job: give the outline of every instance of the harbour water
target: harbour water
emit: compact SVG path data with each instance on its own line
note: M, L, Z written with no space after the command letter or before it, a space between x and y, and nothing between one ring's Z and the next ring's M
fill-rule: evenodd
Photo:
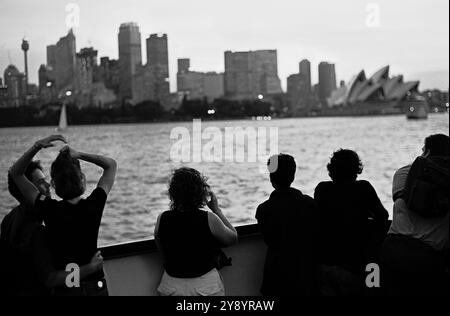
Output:
M71 126L64 134L72 147L81 151L107 155L117 159L119 166L116 183L108 199L100 229L99 246L153 237L154 223L159 213L168 209L167 185L171 171L175 168L185 165L198 169L208 177L211 186L218 196L220 206L234 225L242 225L255 222L254 216L257 205L266 199L272 190L267 173L260 172L260 163L228 161L180 163L173 160L170 154L172 147L176 141L170 138L171 131L177 127L184 127L191 131L193 122L172 123L86 126ZM392 210L391 181L395 170L413 161L421 152L424 137L434 133L449 133L449 114L432 114L428 120L409 121L403 116L343 118L303 118L262 121L243 120L235 121L216 121L202 122L202 128L216 127L223 131L228 127L278 127L279 150L293 155L296 159L298 167L296 180L294 185L306 194L313 195L315 186L321 181L329 180L326 167L332 152L340 148L351 148L359 153L365 167L360 179L366 179L372 183L386 208L391 214ZM17 203L8 193L6 177L8 168L35 140L56 132L54 127L0 128L0 219ZM101 172L97 167L83 162L82 166L87 177L88 186L87 195L93 190ZM37 155L48 175L50 166L62 145L45 150Z

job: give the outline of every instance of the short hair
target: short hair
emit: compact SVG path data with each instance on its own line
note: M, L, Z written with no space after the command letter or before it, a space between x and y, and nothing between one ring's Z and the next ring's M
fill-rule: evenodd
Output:
M268 166L270 174L270 179L273 185L277 186L281 188L285 188L290 187L293 182L295 178L296 168L297 168L295 160L291 155L285 154L279 154L271 157L268 162Z
M51 166L51 176L56 193L61 199L68 200L76 198L80 196L84 193L85 189L84 181L79 160L72 157L69 151L61 151Z
M22 193L18 187L13 179L11 174L8 171L8 190L11 195L20 203L23 203L25 199ZM32 181L32 175L35 170L39 170L43 171L43 168L40 161L32 161L28 166L26 170L24 176L30 181Z
M430 152L430 156L449 156L449 136L442 134L435 134L430 136L425 139L425 150Z
M205 206L206 204L210 189L209 185L207 183L207 178L203 176L200 172L194 169L184 167L174 171L170 181L168 191L171 202L171 210L178 211L195 211Z
M333 181L355 181L360 174L362 173L363 169L363 165L357 153L354 151L347 149L340 149L334 152L327 166L328 171L330 176Z

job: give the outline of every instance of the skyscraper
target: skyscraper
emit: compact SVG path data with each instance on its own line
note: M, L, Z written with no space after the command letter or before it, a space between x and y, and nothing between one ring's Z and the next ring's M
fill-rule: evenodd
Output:
M282 92L280 80L278 76L277 55L277 50L259 50L261 51L239 52L233 52L229 51L225 52L225 93L227 97L234 99L255 99L262 95L262 96L281 93Z
M310 88L308 85L308 79L304 74L300 73L298 74L293 74L287 78L287 93L288 99L290 106L291 111L295 112L307 107L310 95Z
M309 60L305 59L299 63L299 71L302 75L305 81L304 84L307 89L308 90L304 92L310 93L311 91L311 64Z
M319 65L319 98L320 102L324 105L328 104L327 100L331 95L333 91L337 89L336 80L335 65L327 62L321 62Z
M94 73L96 69L97 65L97 51L91 47L89 48L85 48L81 49L79 53L77 53L77 61L76 86L76 90L83 94L86 91L90 91L92 85L94 80Z
M9 65L4 72L4 77L5 85L7 88L8 102L10 106L19 106L23 104L25 100L26 94L26 81L25 74L19 72L19 70L13 65Z
M47 66L53 69L55 68L56 62L56 45L50 45L48 46L47 47Z
M125 23L120 26L118 37L119 53L120 75L120 98L123 100L132 98L132 82L133 76L136 72L137 68L142 65L141 38L139 27L136 23Z
M54 59L54 75L58 91L65 89L73 88L72 86L74 82L76 73L76 39L71 29L66 36L61 38L57 43L55 49L51 48L50 53L54 56L47 56L47 59L53 63L53 57ZM47 49L47 53L50 51Z
M169 69L168 44L168 39L167 34L151 34L149 38L146 40L147 48L147 65L153 74L154 82L154 95L156 99L155 101L159 101L164 107L169 102L170 96Z

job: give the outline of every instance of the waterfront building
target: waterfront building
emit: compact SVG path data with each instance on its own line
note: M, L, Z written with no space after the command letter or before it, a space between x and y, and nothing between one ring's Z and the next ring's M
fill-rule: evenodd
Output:
M373 74L371 77L367 77L365 71L361 70L358 74L353 77L347 85L342 86L334 91L328 101L329 106L348 106L360 104L375 103L386 103L390 102L394 104L409 98L412 98L419 93L418 89L421 81L415 81L405 82L402 75L390 77L390 66L385 66Z
M224 76L225 94L226 98L241 100L261 99L267 96L283 93L278 75L277 54L277 50L259 50L261 51L237 52L233 52L229 51L225 52L225 72Z
M210 72L199 72L190 70L190 59L178 59L177 86L177 91L188 99L201 99L206 98L210 102L216 99L223 97L224 93L224 76L222 73Z
M153 101L159 102L163 107L167 108L170 103L170 93L169 70L168 43L168 39L167 34L152 34L146 39L147 51L147 64L146 71L150 71L152 74L152 85L147 87L153 90L152 93L154 98Z
M8 106L18 107L19 106L25 104L27 87L26 78L25 74L20 72L15 65L9 65L4 72L4 83L7 90L7 102Z
M327 105L327 100L331 95L333 91L337 88L336 82L336 78L335 65L327 62L321 62L319 65L319 85L318 90L319 88L318 94L320 102L325 106Z
M133 77L136 73L138 68L142 65L141 38L139 27L136 23L124 23L120 26L118 35L120 74L120 86L119 91L120 99L124 101L132 98L132 85Z

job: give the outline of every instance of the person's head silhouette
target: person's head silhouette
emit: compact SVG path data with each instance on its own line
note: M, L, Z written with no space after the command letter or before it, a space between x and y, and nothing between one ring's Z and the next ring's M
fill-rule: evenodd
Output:
M272 184L275 189L285 189L290 187L293 182L295 178L296 168L296 164L295 160L292 156L285 154L279 154L271 157L268 161L268 167L270 174L270 179Z
M363 165L357 153L354 151L347 149L339 149L338 151L334 152L327 167L329 174L330 178L335 182L351 182L356 181L357 177L362 173L363 169Z

